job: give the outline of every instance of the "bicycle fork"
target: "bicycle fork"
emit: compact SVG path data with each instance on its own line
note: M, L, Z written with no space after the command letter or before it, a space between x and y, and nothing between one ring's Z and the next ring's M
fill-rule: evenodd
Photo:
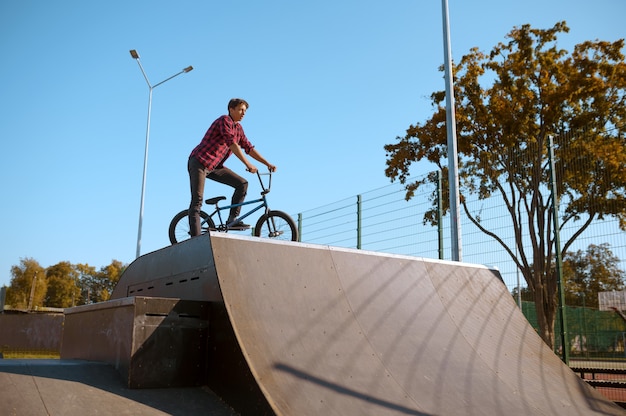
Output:
M284 232L277 229L274 216L270 216L269 213L270 211L268 207L266 210L266 217L267 217L265 221L266 222L268 226L268 230L269 234L268 237L273 238L277 237L283 234Z
M269 233L269 237L272 238L277 237L283 234L285 232L277 230L276 227L273 216L268 219L268 227L270 231ZM269 225L270 223L271 225L270 227Z

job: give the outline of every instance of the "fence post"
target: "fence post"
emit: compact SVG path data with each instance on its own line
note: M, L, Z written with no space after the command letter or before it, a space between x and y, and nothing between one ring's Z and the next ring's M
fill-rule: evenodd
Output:
M361 216L362 212L361 211L362 199L361 195L357 195L357 249L361 249L361 221L362 217Z
M443 208L442 203L442 174L441 170L437 170L437 216L438 238L438 251L439 259L442 260L444 259L443 234L443 227L442 222L443 216L442 212Z
M298 225L298 242L301 242L302 240L302 228L303 218L302 213L298 213L298 221L297 219Z
M554 232L555 258L559 301L559 313L558 313L561 330L562 360L569 365L569 344L568 340L565 313L565 304L562 269L562 263L558 215L558 198L556 178L554 155L553 136L548 136L548 152L550 171L550 182L552 202L552 212L554 228Z

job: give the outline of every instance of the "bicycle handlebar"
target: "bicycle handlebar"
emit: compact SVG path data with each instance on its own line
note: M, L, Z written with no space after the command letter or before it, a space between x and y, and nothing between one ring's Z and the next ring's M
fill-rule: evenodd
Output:
M257 170L256 174L257 174L258 179L262 189L262 194L264 195L270 192L272 179L272 173L274 172L270 171L265 173L261 173ZM262 179L261 176L269 176L269 179L267 188L265 187Z

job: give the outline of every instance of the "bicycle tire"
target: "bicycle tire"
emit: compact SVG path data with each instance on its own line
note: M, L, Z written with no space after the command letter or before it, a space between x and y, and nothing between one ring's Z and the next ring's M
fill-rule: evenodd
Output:
M298 241L298 231L295 221L287 214L285 212L273 210L261 216L257 222L254 231L254 235L258 237L289 241Z
M188 214L188 210L183 210L174 216L170 223L168 232L171 245L191 238ZM201 233L203 234L207 233L210 229L215 229L214 223L210 216L205 211L200 211L201 222Z

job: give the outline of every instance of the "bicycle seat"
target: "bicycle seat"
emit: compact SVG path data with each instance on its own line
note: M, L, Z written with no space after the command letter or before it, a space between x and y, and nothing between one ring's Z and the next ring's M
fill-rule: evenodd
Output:
M218 204L216 203L222 200L224 200L227 198L224 196L218 196L220 197L216 197L208 199L205 200L205 203L209 205Z

